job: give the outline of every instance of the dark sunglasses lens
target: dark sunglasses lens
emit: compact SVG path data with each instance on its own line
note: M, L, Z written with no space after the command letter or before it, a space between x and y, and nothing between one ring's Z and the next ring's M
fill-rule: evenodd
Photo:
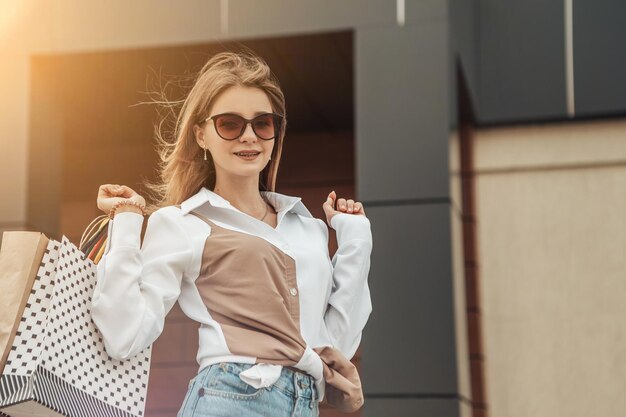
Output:
M253 127L255 132L260 138L265 139L270 139L275 137L277 133L278 129L279 119L275 116L271 114L264 114L266 115L261 115L255 118L253 122Z
M240 117L236 115L226 115L216 118L216 125L218 132L220 136L226 139L233 139L237 138L240 134L242 130L244 124L244 120Z

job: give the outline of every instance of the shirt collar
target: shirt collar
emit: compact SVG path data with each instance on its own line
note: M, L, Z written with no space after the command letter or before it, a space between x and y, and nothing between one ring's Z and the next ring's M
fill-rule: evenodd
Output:
M181 210L184 215L208 202L213 207L238 210L225 199L216 193L203 186L197 193L181 203ZM287 210L309 217L314 217L305 206L302 202L300 197L290 196L271 191L260 191L261 194L265 195L278 213Z

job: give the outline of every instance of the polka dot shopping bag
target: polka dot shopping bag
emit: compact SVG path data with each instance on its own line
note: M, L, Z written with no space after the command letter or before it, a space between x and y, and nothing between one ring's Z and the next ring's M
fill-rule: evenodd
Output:
M0 380L0 412L10 416L37 415L77 417L140 417L144 415L151 353L150 347L133 357L123 361L110 358L106 352L102 337L90 316L91 297L96 284L96 264L63 235L61 242L50 240L40 263L15 333Z

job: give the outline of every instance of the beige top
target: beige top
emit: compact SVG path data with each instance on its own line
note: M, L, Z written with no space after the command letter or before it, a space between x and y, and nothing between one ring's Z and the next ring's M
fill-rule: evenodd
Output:
M268 363L293 366L299 362L307 346L300 333L300 317L299 294L292 295L289 290L296 286L295 261L270 243L259 237L221 227L198 213L190 212L212 226L211 236L207 238L204 247L200 274L196 281L196 286L212 317L221 325L229 350L236 355L256 356L256 363Z

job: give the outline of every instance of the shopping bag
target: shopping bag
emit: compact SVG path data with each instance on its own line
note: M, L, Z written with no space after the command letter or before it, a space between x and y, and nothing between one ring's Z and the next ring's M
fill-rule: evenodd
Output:
M78 247L84 254L96 264L98 263L104 253L106 247L108 235L108 225L110 218L108 215L104 214L97 217L85 228Z
M41 262L48 245L54 246L54 242L50 241L45 235L39 232L21 231L8 231L3 233L2 244L0 248L0 373L4 367L32 287Z
M7 361L0 377L0 404L7 405L19 401L28 396L29 378L34 376L34 369L36 361L30 359L39 357L44 348L45 330L45 325L52 294L60 245L60 241L50 240L36 272L32 288L28 291L29 295L23 311L18 321L19 325L8 353ZM33 257L29 251L13 252L13 255L25 261ZM31 415L48 415L43 413ZM29 353L24 355L24 350ZM26 407L26 402L22 408Z
M63 235L59 246L55 272L50 280L44 279L43 260L22 318L34 317L21 322L17 332L3 373L0 377L0 411L12 417L33 415L80 417L139 417L144 415L145 403L149 373L151 347L147 348L136 356L123 361L110 358L106 352L102 338L90 315L91 297L96 284L96 265Z

